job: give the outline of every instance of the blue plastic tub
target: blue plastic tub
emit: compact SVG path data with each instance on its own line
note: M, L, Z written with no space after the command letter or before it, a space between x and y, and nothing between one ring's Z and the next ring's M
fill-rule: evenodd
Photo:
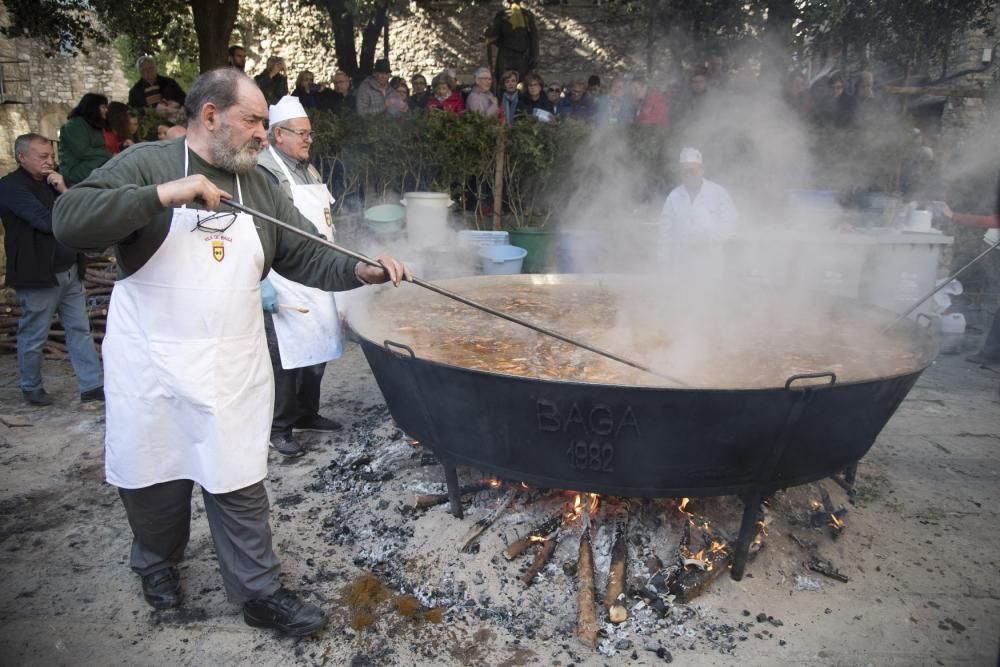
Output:
M483 246L479 251L479 255L482 260L483 274L488 275L512 275L521 273L523 261L527 254L527 250L516 246L508 245Z

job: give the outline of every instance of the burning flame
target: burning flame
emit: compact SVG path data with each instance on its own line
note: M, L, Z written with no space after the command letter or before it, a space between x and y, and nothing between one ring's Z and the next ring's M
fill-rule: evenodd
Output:
M823 508L822 503L814 499L810 501L810 509L813 511L817 511Z
M417 440L413 438L407 438L406 441L407 444L413 447L417 447L420 446L420 442Z
M490 488L494 488L492 489L498 488L502 485L502 481L498 479L490 479L488 482Z
M524 482L521 482L521 486L523 489L527 489L531 488Z
M690 502L690 498L685 497L679 502L678 509L682 512L687 513L687 507Z
M583 494L575 494L572 507L571 513L567 514L567 518L573 519L579 518L583 513L585 500L584 502ZM588 513L593 513L596 509L599 503L599 498L598 494L588 493L589 499L587 502L587 507Z
M532 542L545 542L546 538L542 536L534 535L533 535L528 538Z
M717 553L725 550L726 547L724 543L714 540L713 540L708 550L713 553Z
M836 514L830 514L831 520L830 525L835 528L838 529L842 528L845 525L844 522L837 518Z

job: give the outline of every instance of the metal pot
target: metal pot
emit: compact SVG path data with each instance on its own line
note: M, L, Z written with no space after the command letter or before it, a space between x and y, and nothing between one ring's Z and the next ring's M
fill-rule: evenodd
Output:
M540 486L623 496L674 497L737 494L744 498L748 509L741 537L749 531L761 497L777 490L827 477L851 467L863 457L937 351L927 331L912 323L904 323L907 343L919 350L917 366L898 375L843 382L826 369L788 377L780 387L743 389L693 389L616 385L541 379L463 368L421 358L408 346L357 327L356 334L393 417L402 429L434 450L453 479L455 464L467 464L503 478ZM497 289L531 279L543 286L571 278L548 276L507 276L459 279L442 283L457 292L493 279ZM891 322L891 315L857 304L858 317L880 317ZM373 299L371 317L379 318L379 298Z

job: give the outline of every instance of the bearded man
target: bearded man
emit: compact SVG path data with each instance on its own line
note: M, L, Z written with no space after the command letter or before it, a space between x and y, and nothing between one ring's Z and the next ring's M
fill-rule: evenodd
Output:
M314 233L315 228L255 165L266 140L263 122L269 113L265 98L253 81L237 69L225 68L205 73L196 80L187 97L188 133L185 139L140 144L115 157L57 200L52 218L57 240L76 250L113 246L124 278L114 287L103 348L106 382L106 481L118 487L133 534L130 565L140 575L145 600L156 609L175 607L182 601L177 569L189 537L191 493L196 481L202 488L206 513L228 599L243 606L245 622L295 635L311 634L326 625L326 613L279 584L279 561L272 548L268 498L264 487L273 399L273 381L264 332L259 283L272 266L291 280L330 291L410 278L409 270L389 256L377 256L384 268L374 268L258 219L219 208L221 199L231 199Z

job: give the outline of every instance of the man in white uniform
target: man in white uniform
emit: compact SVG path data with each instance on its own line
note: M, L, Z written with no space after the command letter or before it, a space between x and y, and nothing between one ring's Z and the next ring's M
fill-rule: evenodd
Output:
M181 588L178 570L189 536L193 485L199 484L227 597L241 606L246 623L304 636L326 625L326 613L279 583L280 564L273 550L265 480L273 399L273 377L268 359L261 306L260 281L272 266L298 282L333 291L410 278L409 270L389 256L376 256L381 268L369 266L264 221L220 207L220 199L232 199L304 230L316 229L255 166L266 139L263 123L269 111L263 94L245 74L230 67L203 73L193 84L185 102L189 123L187 139L143 143L118 155L58 199L53 212L53 233L62 244L78 249L114 247L123 278L114 285L104 346L106 409L105 461L107 481L118 488L133 535L129 564L140 577L145 601L158 610L180 605Z
M661 254L675 268L681 264L690 264L696 262L702 265L718 262L721 267L722 243L735 233L738 222L738 213L728 192L720 185L705 178L701 152L691 147L681 150L680 161L683 182L668 195L661 212Z
M304 450L292 431L331 432L340 429L340 424L319 414L320 389L326 362L338 358L342 352L342 335L334 295L291 281L273 269L265 280L275 292L276 298L269 303L265 298L265 329L275 382L275 402L270 441L272 447L286 457L292 458L304 455ZM269 109L268 147L258 157L258 169L279 185L301 214L313 223L318 234L332 241L334 236L330 206L334 200L309 161L312 133L310 120L297 97L285 96ZM281 308L282 302L296 308ZM269 285L262 285L263 295Z

